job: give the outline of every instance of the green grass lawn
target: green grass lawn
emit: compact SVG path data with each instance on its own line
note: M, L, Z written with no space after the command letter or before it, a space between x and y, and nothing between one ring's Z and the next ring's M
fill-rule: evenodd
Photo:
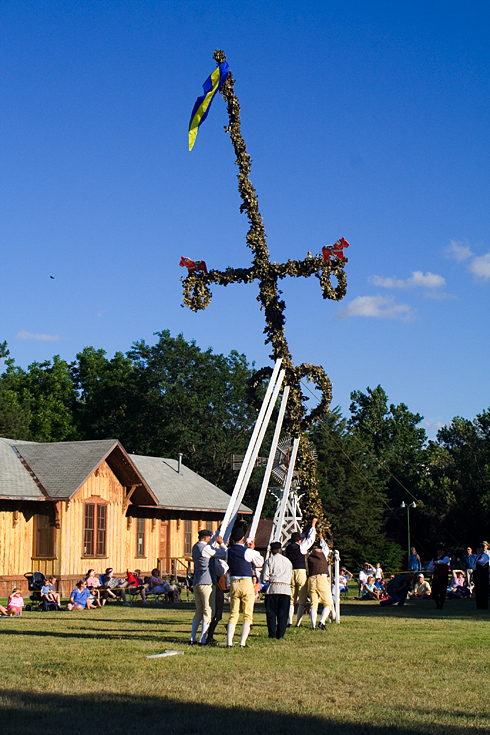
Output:
M288 629L285 641L268 640L263 605L258 603L249 649L187 646L193 610L191 603L160 607L106 605L102 610L71 613L25 613L21 619L0 619L0 658L2 675L0 734L28 734L129 733L194 735L206 730L214 734L245 735L296 735L312 729L333 735L407 733L490 733L490 613L475 610L474 600L447 602L444 611L436 611L431 601L412 601L403 607L383 609L376 604L349 600L342 604L342 624L330 624L325 632L312 630L306 617L302 629ZM168 649L184 650L184 656L151 659L145 658ZM224 625L219 625L216 638L225 640Z

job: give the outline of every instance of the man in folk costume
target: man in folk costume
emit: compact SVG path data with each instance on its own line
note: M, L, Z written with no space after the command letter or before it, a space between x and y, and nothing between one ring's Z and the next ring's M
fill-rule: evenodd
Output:
M307 562L308 582L308 594L310 598L310 614L312 629L316 629L316 624L319 601L322 601L323 607L320 621L318 628L325 630L325 624L329 616L334 617L334 606L329 575L328 557L330 550L320 534L318 543L313 547L308 556Z
M306 538L302 538L301 533L296 532L291 535L290 541L285 550L286 557L291 561L293 568L293 574L291 584L291 597L288 623L292 626L295 600L298 599L298 606L296 627L300 626L305 609L308 595L307 586L306 561L306 554L315 542L317 518L313 518L310 530Z
M450 560L443 547L438 547L437 551L437 555L429 564L428 568L432 573L432 596L436 604L436 609L442 609L446 598L446 592L448 584L448 580L450 565Z
M286 631L289 614L292 575L293 569L291 561L281 554L282 547L280 542L272 542L270 546L271 555L266 561L262 570L261 577L261 583L269 583L265 596L266 615L269 638L282 639Z
M211 604L213 611L213 618L209 628L206 644L209 645L214 642L214 633L218 624L222 619L224 603L224 599L226 588L226 575L228 571L228 565L224 559L220 559L215 557L210 559L210 570L213 581L213 591L211 599Z
M473 574L474 591L477 609L488 609L489 579L489 568L490 558L487 550L482 543L477 548L476 562Z
M233 643L233 638L241 607L243 611L243 622L240 643L241 647L247 647L247 640L253 621L253 613L255 597L255 592L252 580L253 569L251 564L260 569L264 563L263 557L254 550L254 540L245 543L245 532L243 528L235 527L231 534L232 545L227 548L227 562L229 567L230 583L230 616L227 628L227 646L231 647Z
M193 587L196 609L192 625L190 645L197 644L196 637L199 626L202 622L200 645L206 645L207 632L213 617L213 613L211 600L213 589L213 581L209 565L212 557L224 558L226 554L226 547L223 543L223 539L219 535L216 541L219 546L209 543L212 535L211 530L203 529L198 533L199 541L192 547L192 556L194 568Z

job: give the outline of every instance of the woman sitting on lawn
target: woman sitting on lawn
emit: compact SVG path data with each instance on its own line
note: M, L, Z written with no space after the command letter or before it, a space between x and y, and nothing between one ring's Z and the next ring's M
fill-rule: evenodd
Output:
M373 575L369 575L366 582L363 585L361 591L361 599L366 600L380 600L380 592L377 588L375 584L375 579Z
M75 584L77 585L71 594L70 599L67 605L67 610L71 611L73 610L96 609L96 605L94 605L90 602L91 590L87 588L85 580L81 580Z

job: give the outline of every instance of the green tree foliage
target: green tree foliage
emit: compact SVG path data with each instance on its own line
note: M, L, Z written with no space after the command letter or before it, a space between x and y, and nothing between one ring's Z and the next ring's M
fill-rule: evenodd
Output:
M399 570L401 555L400 547L386 539L385 524L389 511L383 484L379 479L377 464L348 430L347 423L336 410L325 417L321 424L313 430L311 438L317 451L319 490L326 516L331 524L334 545L341 550L342 562L355 573L366 560L373 563L380 561L386 570Z
M481 413L472 421L456 416L449 426L445 426L438 432L437 443L431 442L429 448L429 458L424 486L426 497L426 503L441 521L439 532L442 539L450 549L456 551L464 549L468 543L474 548L478 542L488 537L490 524L490 409Z
M245 451L256 414L246 403L247 382L252 372L244 356L232 351L228 357L214 354L211 349L203 351L193 341L189 343L180 335L173 339L168 331L159 332L157 344L151 346L142 341L135 343L125 357L119 352L109 361L104 351L87 348L77 356L72 372L79 400L76 410L80 435L86 439L113 437L119 439L128 451L153 456L177 457L177 452L182 452L187 465L223 489L231 491L237 474L232 471L232 454Z
M62 441L76 438L76 430L74 420L75 395L69 365L58 356L51 361L31 364L26 371L16 366L13 359L6 359L6 369L0 377L0 435L20 439L35 441Z
M412 413L405 404L389 404L386 393L379 384L375 389L367 388L366 394L356 390L351 395L352 402L350 406L351 416L349 426L353 434L378 463L377 476L386 494L388 503L393 510L387 525L387 531L390 538L396 539L403 549L407 549L407 513L399 508L403 500L407 504L417 499L417 508L410 514L411 542L424 558L431 558L434 540L430 535L433 530L433 523L427 519L421 491L421 484L426 472L427 455L425 430L418 426L423 417L417 413Z

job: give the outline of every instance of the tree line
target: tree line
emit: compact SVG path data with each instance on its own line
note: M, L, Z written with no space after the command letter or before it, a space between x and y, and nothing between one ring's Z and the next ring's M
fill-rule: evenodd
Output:
M244 454L258 412L246 401L247 382L255 370L243 354L233 351L227 356L200 349L195 343L165 331L158 333L154 346L138 340L125 355L119 351L110 359L104 350L86 346L70 364L58 356L42 363L34 362L25 370L15 364L5 343L0 343L0 356L6 363L0 378L0 436L40 442L118 438L129 453L173 457L182 451L186 465L227 492L232 492L237 473L232 470L232 454ZM311 431L310 439L316 450L320 493L336 547L341 550L343 561L354 570L365 560L382 562L386 569L400 568L407 556L407 505L415 503L410 512L410 539L423 559L431 559L436 544L444 544L455 556L490 534L490 411L484 411L473 420L458 417L439 430L436 441L429 441L421 424L423 416L411 412L405 404L392 405L381 386L351 393L350 415L346 418L335 408ZM245 501L254 507L263 469L256 468ZM270 499L265 514L273 515L274 503Z

